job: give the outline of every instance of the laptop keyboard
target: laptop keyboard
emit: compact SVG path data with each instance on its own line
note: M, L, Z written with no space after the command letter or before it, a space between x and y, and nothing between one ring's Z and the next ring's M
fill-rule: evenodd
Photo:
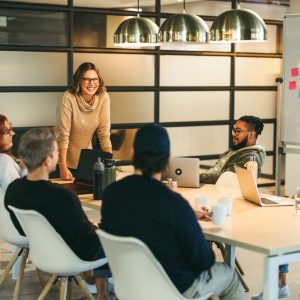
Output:
M261 202L264 204L279 204L277 202L270 200L266 198L261 198Z

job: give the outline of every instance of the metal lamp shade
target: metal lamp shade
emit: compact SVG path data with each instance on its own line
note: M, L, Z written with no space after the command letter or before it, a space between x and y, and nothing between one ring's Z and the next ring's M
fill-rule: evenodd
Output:
M233 9L223 13L217 17L210 29L210 42L238 42L265 41L267 38L267 31L266 26L262 18L256 13L250 10L244 9Z
M114 45L119 46L133 47L154 46L158 46L157 39L157 34L159 29L157 25L149 19L140 17L134 17L126 20L121 23L118 27L114 34Z
M185 12L181 14L171 15L161 26L158 35L158 41L162 43L204 43L208 42L208 35L209 29L206 23L199 17L195 15L186 14Z

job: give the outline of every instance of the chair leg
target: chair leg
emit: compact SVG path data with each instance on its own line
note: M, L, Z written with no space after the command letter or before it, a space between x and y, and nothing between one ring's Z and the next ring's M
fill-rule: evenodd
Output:
M57 278L57 275L56 274L52 274L49 280L42 291L42 292L39 296L37 300L42 300L46 297L50 290Z
M67 294L67 300L72 300L72 277L69 277L68 285Z
M21 262L19 271L18 276L18 277L15 288L13 298L13 300L17 300L19 297L19 295L23 279L24 273L24 271L25 267L29 252L29 249L23 249Z
M94 298L87 288L84 281L81 277L82 276L77 275L76 277L75 275L75 279L76 281L79 285L83 291L83 292L87 297L87 299L92 300L94 300Z
M242 285L243 285L245 292L249 292L249 288L247 284L243 278L238 268L237 267L236 265L235 269L236 273L237 273Z
M62 276L60 279L60 298L58 299L62 300L66 300L68 285L68 276Z
M22 253L23 249L21 248L17 248L17 249L14 253L5 269L1 275L0 278L0 287L4 281L12 268L21 253Z

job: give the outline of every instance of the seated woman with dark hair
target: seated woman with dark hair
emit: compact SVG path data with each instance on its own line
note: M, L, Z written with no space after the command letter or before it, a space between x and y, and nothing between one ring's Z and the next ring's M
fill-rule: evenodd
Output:
M0 114L0 188L5 192L9 184L16 179L26 175L27 171L21 163L17 163L15 158L10 151L13 145L12 139L15 134L12 128L12 124L8 120L6 116Z

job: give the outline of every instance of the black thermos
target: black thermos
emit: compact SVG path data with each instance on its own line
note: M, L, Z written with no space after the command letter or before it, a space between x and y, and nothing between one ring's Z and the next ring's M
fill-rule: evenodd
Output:
M95 162L93 172L93 199L102 200L103 196L103 181L104 165L101 161L101 158L99 157L97 162Z

